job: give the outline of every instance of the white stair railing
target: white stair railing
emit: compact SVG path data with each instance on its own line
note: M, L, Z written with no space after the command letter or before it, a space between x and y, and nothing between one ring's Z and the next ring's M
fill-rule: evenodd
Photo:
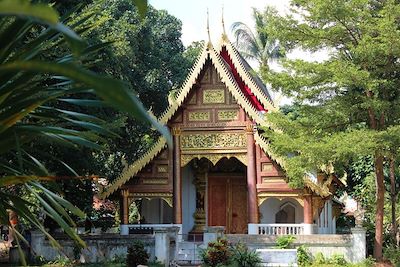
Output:
M270 235L303 235L304 233L304 226L300 224L255 224L257 233L250 233L249 231L249 234Z

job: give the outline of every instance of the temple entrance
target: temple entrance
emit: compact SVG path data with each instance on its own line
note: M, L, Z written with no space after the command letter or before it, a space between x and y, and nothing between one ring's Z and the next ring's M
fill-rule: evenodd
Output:
M227 234L242 234L247 233L247 184L245 176L223 175L214 175L210 174L208 178L208 226L224 226Z

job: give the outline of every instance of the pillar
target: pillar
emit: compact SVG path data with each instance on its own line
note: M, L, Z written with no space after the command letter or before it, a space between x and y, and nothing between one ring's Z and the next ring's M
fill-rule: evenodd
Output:
M170 241L169 232L167 228L163 228L159 227L161 228L156 228L154 229L155 243L155 256L157 260L166 266L169 266L169 261Z
M361 227L355 227L350 229L353 237L352 252L351 251L352 258L353 259L351 259L353 263L359 263L365 260L366 258L367 251L366 250L366 230Z
M128 235L129 233L128 225L129 223L129 198L128 200L129 194L129 190L123 189L121 190L122 202L122 223L120 227L120 231L121 235Z
M312 200L312 196L311 194L307 194L305 195L304 196L304 205L303 209L304 215L303 213L304 221L304 234L307 235L312 234L313 232L313 217Z
M256 179L256 168L255 151L254 132L253 125L246 125L247 143L247 177L248 199L248 223L258 223L258 208L257 202Z
M181 165L181 160L180 141L181 129L177 127L172 128L173 138L173 152L174 156L173 171L173 200L174 222L176 224L182 224L182 191L181 193L182 188Z

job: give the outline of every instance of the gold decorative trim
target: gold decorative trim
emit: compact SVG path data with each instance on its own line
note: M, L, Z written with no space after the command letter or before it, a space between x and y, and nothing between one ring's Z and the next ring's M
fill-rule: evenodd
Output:
M275 111L278 109L274 105L273 101L269 98L257 84L252 77L244 67L242 61L238 58L240 58L239 53L234 47L230 41L226 38L221 38L218 48L218 52L222 50L223 46L225 46L236 69L243 80L246 84L251 87L253 93L259 101L263 104L264 108L270 111Z
M147 185L164 185L168 184L168 179L166 178L145 178L142 180L142 184Z
M132 164L127 167L120 175L110 186L106 187L104 191L100 193L100 197L103 199L108 197L131 178L135 175L147 164L166 146L166 138L160 137L156 144L146 153L139 159Z
M238 118L238 110L218 110L217 113L217 117L218 121L228 121L237 120Z
M262 183L264 184L279 183L284 183L286 182L284 177L270 177L272 176L266 177L264 176L260 179L262 179Z
M233 96L240 106L243 107L246 112L256 123L261 124L265 124L264 117L252 104L246 97L241 90L238 85L232 73L228 70L226 65L220 55L213 49L209 49L210 58L211 58L216 68L216 70L220 77L222 82L225 84L229 91Z
M170 207L173 207L173 195L170 193L131 193L131 195L130 196L135 199L137 199L144 198L149 200L154 199L160 198L164 200Z
M221 104L225 103L225 90L223 89L206 89L204 90L203 91L203 104Z
M237 159L241 162L246 166L247 166L247 156L245 153L241 154L233 153L214 153L212 154L189 154L181 155L181 167L183 167L187 165L191 160L196 158L198 159L205 158L211 161L213 165L216 165L218 161L222 159L223 158L228 158L228 159L233 157Z
M181 128L177 127L173 127L172 130L172 134L175 136L180 136L182 132Z
M188 120L191 121L209 121L210 119L210 112L208 111L192 111L188 112Z
M302 196L297 193L286 193L278 192L280 193L270 192L260 192L262 193L258 193L258 206L260 206L264 203L263 202L270 198L275 198L281 201L286 198L290 198L294 199L299 202L300 206L304 206L304 201L302 197Z
M258 132L257 133L256 131L254 136L256 144L258 144L265 153L267 154L284 169L285 169L285 164L284 159L280 157L275 155L269 145L267 139L266 141L264 137L260 136ZM304 184L314 192L319 195L323 197L326 197L331 195L329 188L330 182L331 182L333 178L327 180L324 184L320 185L317 184L311 180L309 176L305 175L304 180Z
M168 171L168 165L164 164L162 165L158 165L157 168L157 172L160 173L167 173Z
M238 133L203 133L199 134L186 134L182 135L180 140L181 142L181 150L211 150L235 148L243 148L247 147L247 140L244 134Z

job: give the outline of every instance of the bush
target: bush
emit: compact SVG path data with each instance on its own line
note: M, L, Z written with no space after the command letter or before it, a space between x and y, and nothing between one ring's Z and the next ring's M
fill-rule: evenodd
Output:
M328 263L335 265L344 266L348 263L347 262L344 257L344 255L340 254L333 254L331 258L328 261Z
M145 250L143 242L139 241L135 241L132 246L131 245L128 249L128 253L126 263L127 261L127 267L135 267L140 264L142 265L146 265L148 261L149 257L149 256L146 250Z
M260 266L262 260L259 255L259 253L254 250L250 250L247 246L246 244L240 242L238 243L232 247L232 259L238 266L243 267L253 267Z
M392 264L397 267L400 267L400 248L392 247L388 247L384 249L384 257L391 261Z
M319 264L325 264L326 262L326 260L324 256L321 252L320 252L316 253L316 254L314 258L314 263Z
M293 243L296 239L297 238L291 235L281 235L283 236L279 236L276 240L277 245L276 247L280 249L287 249L292 247Z
M213 242L209 242L207 248L203 250L201 250L200 254L200 258L201 258L204 264L204 266L214 267L219 266L229 265L231 262L231 252L228 245L228 241L226 239L222 238L218 238L217 240Z
M310 266L312 258L307 248L303 245L297 248L297 262L298 266L303 267Z

